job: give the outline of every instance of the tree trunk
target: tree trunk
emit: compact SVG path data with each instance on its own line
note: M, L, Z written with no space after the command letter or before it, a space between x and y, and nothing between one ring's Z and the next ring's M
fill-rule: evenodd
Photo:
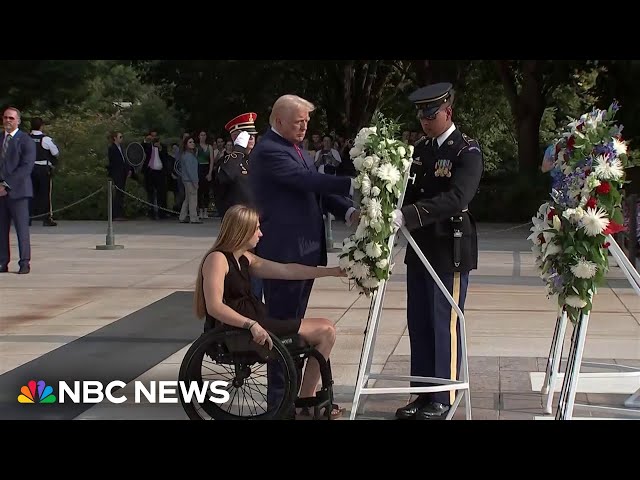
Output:
M539 115L532 112L527 112L530 114L520 118L518 122L517 129L519 167L520 175L528 175L534 173L541 161L539 149L539 133L540 123L542 115Z
M531 60L523 61L521 68L522 77L519 92L514 74L508 61L496 61L497 69L503 84L508 101L509 101L517 132L519 165L520 175L528 175L534 173L540 163L539 140L539 134L540 124L545 107L545 99L543 89L542 75L543 61Z

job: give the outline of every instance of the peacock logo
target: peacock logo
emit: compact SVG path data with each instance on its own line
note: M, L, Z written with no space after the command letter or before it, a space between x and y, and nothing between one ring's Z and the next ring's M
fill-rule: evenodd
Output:
M39 381L31 380L26 385L21 387L20 392L21 392L17 399L19 403L56 403L57 399L53 392L53 388L49 386L42 380Z

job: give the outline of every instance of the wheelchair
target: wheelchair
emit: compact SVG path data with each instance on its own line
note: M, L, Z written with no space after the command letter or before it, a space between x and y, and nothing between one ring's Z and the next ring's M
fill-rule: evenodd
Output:
M212 400L211 391L207 390L206 397L197 398L194 394L188 402L183 395L179 396L183 408L190 420L266 420L293 419L294 406L300 408L313 409L312 419L317 420L323 418L330 419L333 406L333 382L330 363L320 353L297 334L285 336L279 338L269 332L273 345L272 349L254 342L248 330L225 326L218 322L216 327L205 332L191 345L182 361L178 378L188 390L194 381L201 390L205 382L223 381L227 383L228 400L221 404ZM301 380L300 375L306 359L314 357L320 364L321 388L312 398L297 398ZM284 378L283 395L268 404L267 399L267 368L280 368Z

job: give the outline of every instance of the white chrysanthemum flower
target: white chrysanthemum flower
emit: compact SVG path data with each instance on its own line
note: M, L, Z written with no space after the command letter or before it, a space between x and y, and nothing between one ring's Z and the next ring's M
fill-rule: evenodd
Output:
M611 161L607 161L603 155L597 156L596 162L595 173L598 178L605 180L617 180L623 177L624 171L622 163L619 158L612 159Z
M362 250L358 249L354 252L354 253L353 257L355 261L359 261L363 259L366 255Z
M365 250L367 255L371 258L378 258L382 255L382 250L381 246L378 242L372 243L374 242L369 242L366 246Z
M377 220L381 218L382 214L382 205L381 201L377 198L371 198L367 207L367 212L369 217L373 220Z
M373 188L372 186L370 193L372 197L377 197L381 192L380 188L376 186L374 186Z
M366 278L370 275L370 270L369 266L363 263L359 262L355 262L353 266L351 267L351 271L354 277L359 279Z
M376 172L377 177L387 182L392 185L394 185L400 180L401 176L400 172L394 165L390 164L384 164L379 166Z
M402 145L398 147L397 150L398 153L401 158L405 157L406 153L406 151L405 149Z
M381 160L379 156L375 154L374 153L371 157L373 161L372 160L372 164L371 169L374 170L378 167L381 161Z
M574 295L570 296L565 297L565 304L576 308L584 308L587 304L587 302L583 300L579 297Z
M379 286L380 282L380 280L374 277L372 277L366 279L362 281L362 286L369 289L373 289Z
M389 262L388 263L388 259L384 258L377 261L376 264L377 267L383 269L387 267Z
M621 141L618 139L614 137L613 140L613 147L616 152L617 155L626 154L627 154L628 148L627 144L623 141Z
M589 236L595 236L601 234L609 224L609 220L606 215L607 215L606 211L600 207L597 211L595 208L588 208L582 218L582 227Z
M583 258L579 259L577 264L570 267L571 271L577 278L581 278L586 279L593 278L597 272L597 265L593 262L587 260Z
M343 256L345 257L340 258L339 263L340 268L343 270L348 270L353 267L354 261L350 260L348 256Z

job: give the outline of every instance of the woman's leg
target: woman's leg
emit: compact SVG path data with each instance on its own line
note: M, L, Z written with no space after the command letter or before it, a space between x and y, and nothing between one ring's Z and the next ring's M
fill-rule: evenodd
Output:
M308 318L302 320L298 334L323 355L324 359L329 359L330 353L334 345L336 337L336 332L333 324L330 320L322 318ZM320 379L320 371L318 362L315 358L309 357L303 378L299 396L303 398L311 397L315 396L316 389Z

